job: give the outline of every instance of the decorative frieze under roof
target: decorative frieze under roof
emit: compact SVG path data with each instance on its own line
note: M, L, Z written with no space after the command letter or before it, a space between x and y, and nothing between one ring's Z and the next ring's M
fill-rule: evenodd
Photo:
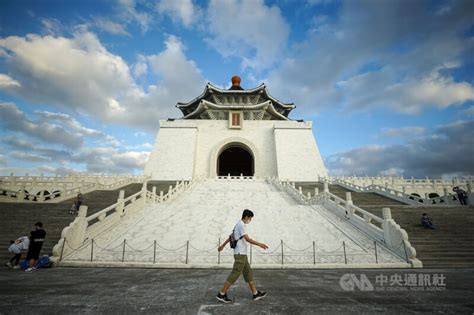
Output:
M175 106L182 111L183 115L182 119L199 119L222 120L227 120L229 111L242 111L244 120L289 120L288 115L296 106L292 103L283 103L270 95L267 90L264 83L254 89L246 90L223 90L209 83L205 87L204 93L187 103L179 103Z

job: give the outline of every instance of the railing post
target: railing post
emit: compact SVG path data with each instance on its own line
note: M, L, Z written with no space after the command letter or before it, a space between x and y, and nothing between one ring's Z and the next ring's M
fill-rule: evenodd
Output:
M188 264L188 258L189 244L189 239L186 243L186 259L185 263Z
M353 201L352 200L351 192L346 192L346 215L350 216L350 215L354 214L352 212Z
M125 254L126 239L124 239L123 244L122 260L122 262L124 262Z
M326 180L323 184L324 192L324 193L328 193L329 192L328 183Z
M343 245L344 259L346 265L347 263L347 259L346 252L345 241L343 241Z
M160 191L160 195L159 200L160 203L163 202L163 191Z
M154 251L153 260L153 264L157 263L156 262L156 250L157 242L158 241L154 240Z
M315 247L315 241L313 241L313 264L316 264L316 260Z
M92 239L91 242L91 255L90 259L91 263L93 261L93 257L94 243L94 239Z
M152 189L152 197L153 203L156 203L156 186L153 186Z
M220 263L220 252L218 249L218 266ZM220 237L218 240L218 246L220 246Z
M122 216L124 212L124 207L125 205L124 200L125 196L125 192L124 190L120 190L119 192L119 196L117 200L118 206L117 204L116 211L119 216Z
M284 262L284 255L283 244L283 240L281 240L281 252L282 258L281 256L282 260L281 263L283 266Z
M314 188L315 196L319 195L319 190L316 186L316 188Z
M374 246L375 256L376 264L378 264L378 257L377 248L377 244L375 240L374 241Z

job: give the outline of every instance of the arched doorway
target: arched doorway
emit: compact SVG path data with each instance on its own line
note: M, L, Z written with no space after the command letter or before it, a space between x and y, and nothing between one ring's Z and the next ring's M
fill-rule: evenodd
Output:
M218 156L217 167L217 172L218 176L228 176L229 174L232 176L240 176L241 174L244 176L254 176L254 159L252 154L250 150L245 147L241 145L234 144L226 147L222 151Z

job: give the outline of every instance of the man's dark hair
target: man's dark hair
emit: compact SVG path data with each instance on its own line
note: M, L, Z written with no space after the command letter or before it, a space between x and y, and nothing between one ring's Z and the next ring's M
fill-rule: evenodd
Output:
M34 224L36 225L34 226L42 227L43 227L43 226L42 222L38 222Z
M426 213L421 214L424 216L428 214Z
M254 215L252 211L248 209L245 209L242 214L242 219L244 219L246 217L254 217Z

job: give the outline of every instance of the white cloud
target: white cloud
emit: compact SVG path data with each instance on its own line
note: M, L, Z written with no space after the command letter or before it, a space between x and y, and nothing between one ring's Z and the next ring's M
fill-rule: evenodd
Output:
M390 137L400 137L409 136L411 137L416 136L425 132L427 128L421 127L403 127L399 128L389 128L383 129L383 135Z
M7 92L17 95L37 103L47 103L68 111L73 110L107 122L136 126L157 132L159 119L180 115L174 107L177 101L185 101L194 97L202 91L205 81L195 63L187 58L184 52L184 46L178 38L170 35L165 42L166 49L158 54L139 58L140 63L150 66L160 81L149 87L146 92L135 83L129 67L121 57L109 53L95 35L83 28L79 28L72 38L31 35L24 37L11 36L0 40L0 47L6 50L4 57L12 77L6 76L1 77L3 83L0 87ZM135 75L140 75L143 70L143 64L142 69L135 68Z
M146 33L149 29L153 20L151 15L145 11L137 8L137 2L134 0L119 0L118 3L119 5L117 9L119 13L119 20L123 21L126 23L137 23L140 27L143 33Z
M293 55L283 60L278 68L269 74L267 82L270 89L276 96L283 95L293 101L304 111L312 113L328 108L366 110L370 108L387 107L402 113L416 113L427 107L444 108L457 105L474 99L474 88L473 83L455 79L453 72L469 60L474 43L466 34L472 24L471 1L453 2L450 11L438 16L430 8L430 1L410 1L401 6L398 2L382 1L348 1L343 2L337 16L325 19L318 19L319 15L315 16L317 23L315 30L311 32L307 40L296 45ZM403 15L403 23L399 22Z
M471 106L465 110L464 109L464 113L468 116L473 117L474 115L474 106Z
M3 74L0 73L0 89L13 89L21 87L21 84L17 81L13 79L7 75Z
M115 22L107 18L101 17L96 17L94 20L94 25L101 30L112 34L119 35L123 35L130 36L130 35L127 31L125 25L117 22Z
M58 143L68 147L73 147L80 146L83 140L80 135L76 134L70 132L60 125L44 123L38 123L34 122L27 117L24 112L18 109L14 103L0 103L0 113L3 120L0 120L0 124L3 128L3 130L7 130L11 132L17 132L25 134L27 137L40 140L49 143Z
M235 57L242 58L242 67L258 70L263 70L273 65L282 54L282 50L285 49L286 44L289 33L289 27L277 6L267 7L263 0L247 0L225 1L211 0L208 6L207 15L208 25L211 36L208 41L219 53L225 57Z
M184 26L189 27L195 20L200 13L198 9L193 5L192 0L178 0L180 1L172 0L160 0L155 7L158 12L162 14L167 14L173 21L179 20Z
M83 126L75 119L65 114L40 111L34 113L40 118L34 121L12 103L0 103L0 112L2 129L11 135L2 138L2 148L6 148L8 155L8 160L1 155L0 164L5 165L0 172L7 173L12 171L16 173L28 171L32 173L42 172L63 174L72 170L76 172L85 171L96 173L141 173L149 155L149 151L153 147L148 143L132 146L124 145L113 137L97 130ZM42 163L38 166L28 166L25 170L16 166L24 161L31 163ZM97 143L88 144L88 139L96 139Z
M140 55L137 57L137 61L133 66L133 74L135 78L137 78L141 76L146 74L148 70L148 68L146 56L142 55Z
M474 137L474 120L469 121L460 121L437 127L429 136L414 136L403 145L369 145L334 154L328 157L325 163L332 175L357 175L361 176L368 175L372 176L379 175L395 174L407 177L413 176L418 177L440 177L455 174L466 176L474 174L474 147L471 142Z
M43 28L44 33L53 35L60 34L61 32L61 24L59 20L54 18L44 18L40 20Z

